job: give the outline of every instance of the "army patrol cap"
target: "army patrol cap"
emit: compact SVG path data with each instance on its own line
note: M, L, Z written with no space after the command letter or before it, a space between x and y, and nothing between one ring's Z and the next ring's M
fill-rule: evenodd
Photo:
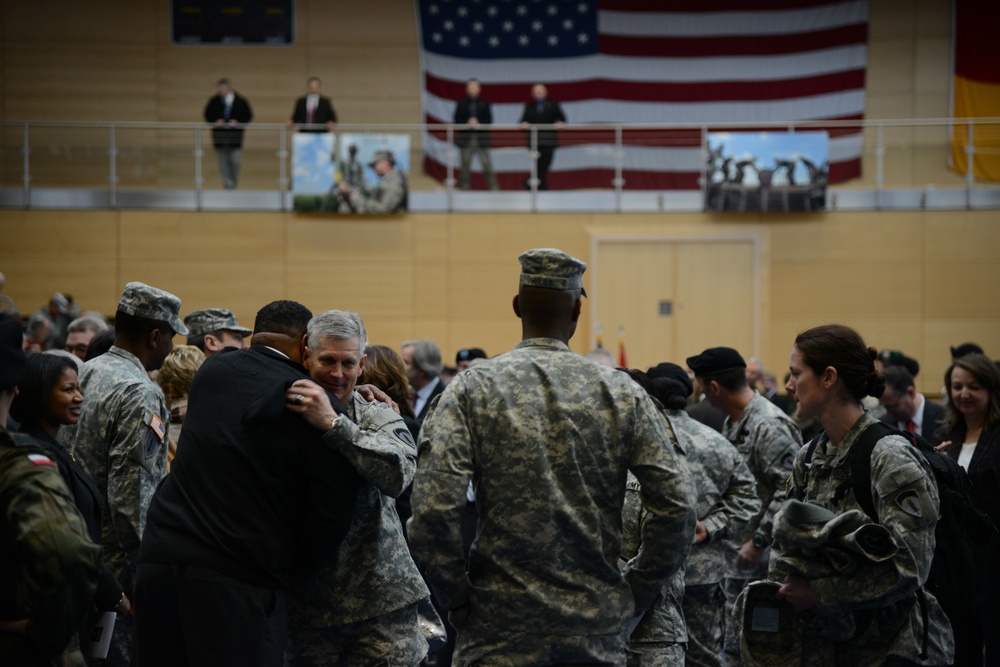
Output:
M685 391L684 397L689 397L693 390L693 384L687 372L677 364L666 362L661 362L657 366L647 369L646 375L653 380L662 379L674 380L679 383Z
M968 342L955 346L950 346L950 353L953 358L958 358L972 354L984 354L984 351L982 347L975 343Z
M167 322L175 334L188 335L188 329L180 319L179 314L181 303L180 299L168 292L139 282L131 282L126 285L118 306L118 310L132 316Z
M395 164L394 156L391 151L387 150L378 150L374 152L371 162L367 166L374 168L375 164L380 161L385 160L389 161Z
M218 331L232 331L247 335L252 334L252 330L239 325L235 314L230 310L222 308L210 308L191 312L183 320L188 329L188 338L209 334Z
M518 259L522 267L519 284L525 286L556 290L581 290L583 297L587 296L582 281L582 277L587 267L586 263L555 248L541 248L529 250L521 254Z
M696 376L705 377L714 377L734 370L747 368L743 358L735 349L726 347L716 347L707 349L699 355L687 358L686 363Z
M23 378L27 365L27 357L23 350L23 332L19 323L15 318L5 315L0 315L0 391L5 391L18 385ZM5 424L0 424L0 427L5 427Z

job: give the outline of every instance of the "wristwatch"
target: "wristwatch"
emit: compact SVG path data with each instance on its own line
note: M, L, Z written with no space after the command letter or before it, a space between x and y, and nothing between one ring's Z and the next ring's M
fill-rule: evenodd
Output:
M768 546L769 542L762 534L756 533L752 536L752 545L758 549L763 549Z

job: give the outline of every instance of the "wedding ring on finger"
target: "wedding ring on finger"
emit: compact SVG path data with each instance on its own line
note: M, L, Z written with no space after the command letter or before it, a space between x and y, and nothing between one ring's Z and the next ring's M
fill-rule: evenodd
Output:
M298 405L302 404L305 398L302 394L297 394L293 399L293 403L297 405Z

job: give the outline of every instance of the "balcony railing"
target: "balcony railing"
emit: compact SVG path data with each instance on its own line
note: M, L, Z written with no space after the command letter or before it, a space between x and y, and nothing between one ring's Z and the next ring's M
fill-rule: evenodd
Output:
M0 208L153 208L188 210L292 210L291 150L293 129L281 124L252 123L246 126L239 189L223 191L213 152L211 126L198 123L5 121L0 122ZM486 190L480 174L474 175L472 192L457 189L460 157L454 138L466 125L348 125L337 125L335 134L389 134L409 136L410 211L697 211L705 208L706 190L719 177L707 147L707 135L720 129L692 124L623 125L607 124L570 124L560 129L550 191L540 191L533 157L540 131L552 128L535 125L527 131L512 125L491 126L492 160L500 175L501 190ZM827 121L784 123L728 123L724 131L804 132L822 130L831 134L830 183L824 205L827 210L940 209L1000 209L1000 184L975 178L979 160L1000 162L1000 118L974 119ZM837 183L835 166L847 151L855 153L859 174ZM564 171L575 159L582 168Z

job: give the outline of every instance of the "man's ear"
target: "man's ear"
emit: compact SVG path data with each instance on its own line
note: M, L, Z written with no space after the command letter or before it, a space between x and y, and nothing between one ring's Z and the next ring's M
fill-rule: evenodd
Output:
M147 339L147 343L149 348L154 350L159 348L160 343L160 339L163 334L159 328L153 328L149 333Z
M515 314L518 318L521 318L521 314L519 304L519 295L515 295L513 298L512 303L513 310Z
M578 296L575 302L572 315L572 321L577 322L581 314L582 308L582 296Z
M211 334L206 334L204 338L204 345L207 351L214 353L220 351L223 347L222 340Z

